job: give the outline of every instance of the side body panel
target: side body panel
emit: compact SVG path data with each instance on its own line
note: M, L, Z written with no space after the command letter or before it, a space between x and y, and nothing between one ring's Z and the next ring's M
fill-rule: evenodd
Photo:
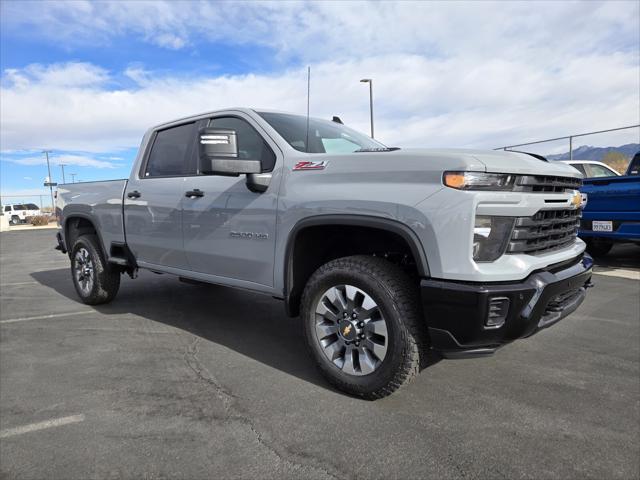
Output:
M130 179L125 193L124 208L124 215L127 243L139 264L161 265L178 268L188 268L183 246L182 217L182 206L185 199L184 193L186 188L186 177L170 177L172 178ZM134 191L140 194L140 198L128 198L127 195Z
M60 223L63 235L66 234L67 219L80 217L91 221L95 227L103 244L104 249L107 253L112 242L125 242L125 237L122 220L122 196L128 180L114 180L110 181L88 182L58 185L57 193L56 210L60 217ZM67 244L67 249L73 246Z

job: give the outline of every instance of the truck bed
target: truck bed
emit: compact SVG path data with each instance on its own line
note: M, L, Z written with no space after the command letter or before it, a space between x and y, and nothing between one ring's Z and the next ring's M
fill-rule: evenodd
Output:
M123 194L127 183L126 179L89 182L82 182L58 185L57 213L62 224L64 218L72 215L85 217L92 220L95 224L96 229L100 234L103 246L109 246L113 242L125 242L123 223Z

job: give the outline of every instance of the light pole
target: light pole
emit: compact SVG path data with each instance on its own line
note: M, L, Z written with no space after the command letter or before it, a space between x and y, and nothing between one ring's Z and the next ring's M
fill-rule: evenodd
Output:
M75 183L75 176L78 174L74 173L70 173L70 174L72 177L72 183Z
M65 175L64 171L64 167L68 165L65 164L61 164L58 166L60 166L62 170L63 184L66 183Z
M373 106L373 100L372 85L373 81L370 77L369 79L361 79L360 82L363 83L368 83L369 85L370 101L370 120L371 138L374 138L374 127Z
M55 212L55 210L53 192L53 186L50 168L49 156L50 150L44 150L43 153L45 153L46 157L48 172L48 185L50 189L50 193L51 201L52 212Z

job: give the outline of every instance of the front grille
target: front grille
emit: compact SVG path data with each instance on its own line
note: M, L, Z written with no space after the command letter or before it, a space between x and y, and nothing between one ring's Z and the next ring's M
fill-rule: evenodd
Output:
M562 193L571 190L576 190L580 188L582 184L582 182L579 178L551 176L543 176L523 175L517 177L516 182L515 191L526 192Z
M511 238L507 249L507 253L539 254L558 249L568 246L575 241L581 216L581 210L568 210L541 210L531 217L520 217L516 218Z

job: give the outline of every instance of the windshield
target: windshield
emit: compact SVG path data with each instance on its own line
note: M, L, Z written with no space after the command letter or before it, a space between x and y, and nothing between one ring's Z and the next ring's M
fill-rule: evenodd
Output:
M25 205L25 209L30 210L38 210L39 208L38 206L32 203L29 203Z
M350 153L362 150L376 150L387 149L384 145L363 134L336 122L313 118L309 118L309 136L307 149L307 117L299 115L264 112L256 112L267 122L295 149L302 152L315 153Z

